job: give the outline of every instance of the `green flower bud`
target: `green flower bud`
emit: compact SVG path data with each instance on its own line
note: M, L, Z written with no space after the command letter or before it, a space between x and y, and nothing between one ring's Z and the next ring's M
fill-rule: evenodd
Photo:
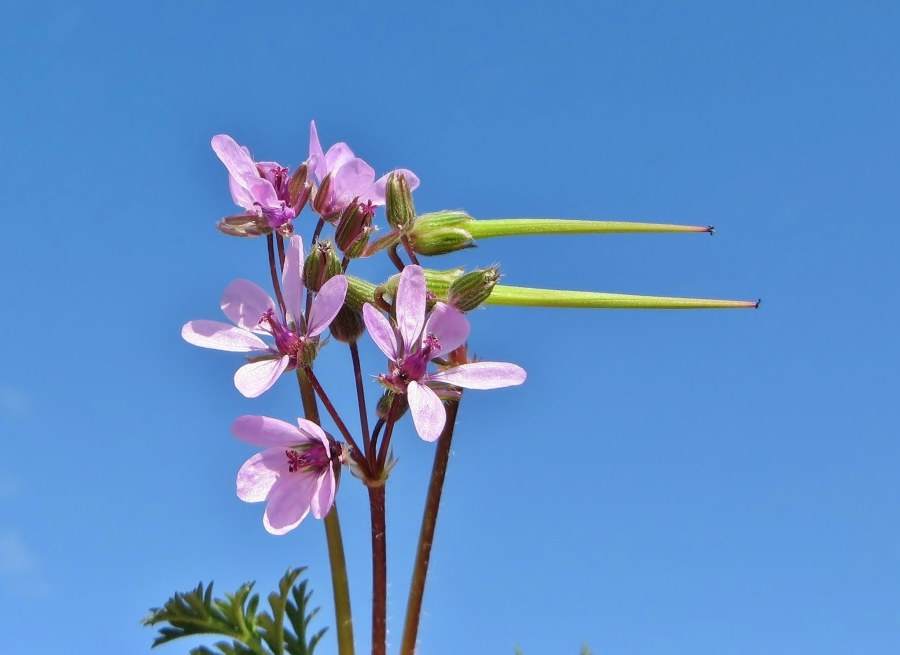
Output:
M459 277L450 285L447 296L447 302L462 312L468 312L478 307L487 300L500 277L499 267L494 266L484 269L475 270Z
M326 240L316 242L305 262L303 272L305 285L310 291L318 292L326 281L342 272L341 262L331 242Z
M395 421L404 415L408 409L408 404L406 394L398 394L387 389L379 400L376 409L376 414L382 421L387 421L389 416L392 403L396 402L394 410L394 417Z
M365 325L361 311L353 308L345 304L339 311L330 326L331 334L338 341L345 343L351 343L357 341L365 330Z
M403 228L412 224L416 216L410 188L405 176L401 173L394 172L389 176L386 189L386 211L388 223L394 228Z

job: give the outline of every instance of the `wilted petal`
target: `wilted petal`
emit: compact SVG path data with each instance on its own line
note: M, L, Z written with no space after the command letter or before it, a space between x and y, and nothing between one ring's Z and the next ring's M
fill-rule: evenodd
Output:
M416 430L422 439L430 442L436 440L440 435L446 422L446 411L441 401L433 390L424 385L411 380L407 389L407 396L410 410Z
M455 349L466 341L470 331L470 325L464 314L454 307L445 303L437 302L429 316L424 329L423 338L428 334L432 334L438 339L439 347L432 351L432 359Z
M267 344L258 337L244 329L220 322L204 320L194 320L184 325L181 333L183 338L189 343L201 347L233 352L248 352L268 349Z
M396 361L400 355L394 331L389 322L382 313L369 303L363 304L363 317L368 332L380 350L392 361Z
M246 397L251 398L257 397L269 389L287 367L290 358L286 355L280 358L267 359L249 363L239 368L234 377L234 383L239 392Z
M242 466L237 475L236 488L238 498L246 502L262 502L266 499L279 476L288 474L288 462L284 449L272 448L257 454L247 460Z
M275 535L283 534L296 527L306 516L309 512L311 501L316 489L318 476L314 472L304 471L297 471L280 477L270 491L267 501L267 505L263 521L266 530Z
M398 329L402 339L405 352L409 352L420 336L424 326L426 305L426 286L424 272L420 266L410 265L403 269L398 286L395 305L395 310Z
M347 292L348 284L346 277L342 275L338 275L326 281L316 295L311 305L308 321L308 336L317 336L330 324L342 307Z
M420 180L413 172L406 169L395 169L395 170L383 176L374 182L367 195L375 207L385 205L386 199L386 187L388 179L391 174L403 174L409 186L410 191L414 190L420 185Z
M225 290L221 300L221 309L229 319L240 327L259 333L265 333L269 331L262 328L259 323L261 318L270 310L275 310L274 302L264 290L254 283L247 280L234 280Z
M318 519L323 518L329 511L334 501L335 491L335 479L333 470L330 465L319 477L319 485L315 492L311 501L311 510L314 517Z
M526 371L515 364L500 362L476 362L461 365L433 374L426 376L426 380L449 383L462 387L472 389L492 389L520 385L526 380Z
M238 438L250 444L268 448L287 448L311 442L319 443L318 434L308 434L309 430L301 431L296 425L270 417L254 415L244 415L235 420L232 426L232 433ZM322 428L314 427L320 432Z
M282 290L287 312L296 323L302 314L303 282L303 245L302 238L298 235L294 235L290 239L289 247L285 257L285 261L282 274Z

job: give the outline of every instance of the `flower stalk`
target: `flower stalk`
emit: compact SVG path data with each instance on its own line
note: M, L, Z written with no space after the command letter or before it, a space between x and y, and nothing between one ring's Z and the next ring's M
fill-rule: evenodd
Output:
M527 219L501 219L479 220L473 219L460 226L476 240L498 237L513 236L567 234L656 233L705 233L714 234L714 226L696 226L672 224L617 221L585 220L539 218Z
M442 492L451 450L452 440L459 403L459 398L446 403L447 421L436 447L431 477L427 494L418 543L408 599L400 650L400 655L414 655L426 580Z

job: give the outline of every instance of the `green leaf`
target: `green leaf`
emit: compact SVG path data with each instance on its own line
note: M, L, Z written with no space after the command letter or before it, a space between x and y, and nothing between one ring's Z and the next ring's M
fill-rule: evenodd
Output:
M271 613L265 611L258 613L259 595L251 593L254 583L245 583L233 594L225 594L225 599L213 598L211 582L205 589L201 582L196 589L185 593L177 593L160 608L151 609L151 614L141 622L146 626L163 625L158 628L159 634L153 642L154 647L182 637L209 634L225 636L231 641L219 641L213 645L222 655L310 655L326 630L320 630L307 640L308 625L319 609L307 609L312 592L307 592L307 581L296 582L305 569L299 568L287 571L280 581L277 593L273 592L268 597ZM192 655L217 655L215 651L203 645L190 651ZM284 623L285 614L289 618L290 628L286 629Z

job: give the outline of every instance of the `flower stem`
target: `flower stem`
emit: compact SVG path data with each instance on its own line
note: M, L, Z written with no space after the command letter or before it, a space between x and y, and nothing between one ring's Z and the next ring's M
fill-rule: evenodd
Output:
M451 449L452 440L459 403L459 398L446 403L447 420L443 432L437 442L431 478L427 494L409 594L400 651L400 655L414 655L425 585L441 496Z
M561 219L540 219L508 219L474 220L462 224L462 228L471 234L474 239L482 239L494 237L526 235L564 234L632 233L714 233L714 226L696 226L654 223L641 223L620 221L575 220Z
M354 457L368 475L368 466L363 453L339 415L310 367L304 367L304 373L311 386L322 401L338 428L342 435L353 449Z
M385 512L385 486L368 487L371 517L372 549L373 576L372 589L373 598L372 603L372 655L386 655L386 608L387 596Z
M370 446L370 436L366 409L365 394L362 377L361 366L357 342L352 340L349 344L353 365L356 386L360 418L360 425L363 437L363 444L364 452L368 454Z
M272 234L267 234L267 246L269 263L272 282L281 313L282 317L286 317L285 305L280 285L278 268L276 261L274 242L274 238Z
M324 518L332 581L335 610L335 621L339 655L354 655L354 646L353 627L347 570L342 537L336 503ZM318 424L320 419L314 391L310 380L301 368L297 368L297 374L305 417Z

